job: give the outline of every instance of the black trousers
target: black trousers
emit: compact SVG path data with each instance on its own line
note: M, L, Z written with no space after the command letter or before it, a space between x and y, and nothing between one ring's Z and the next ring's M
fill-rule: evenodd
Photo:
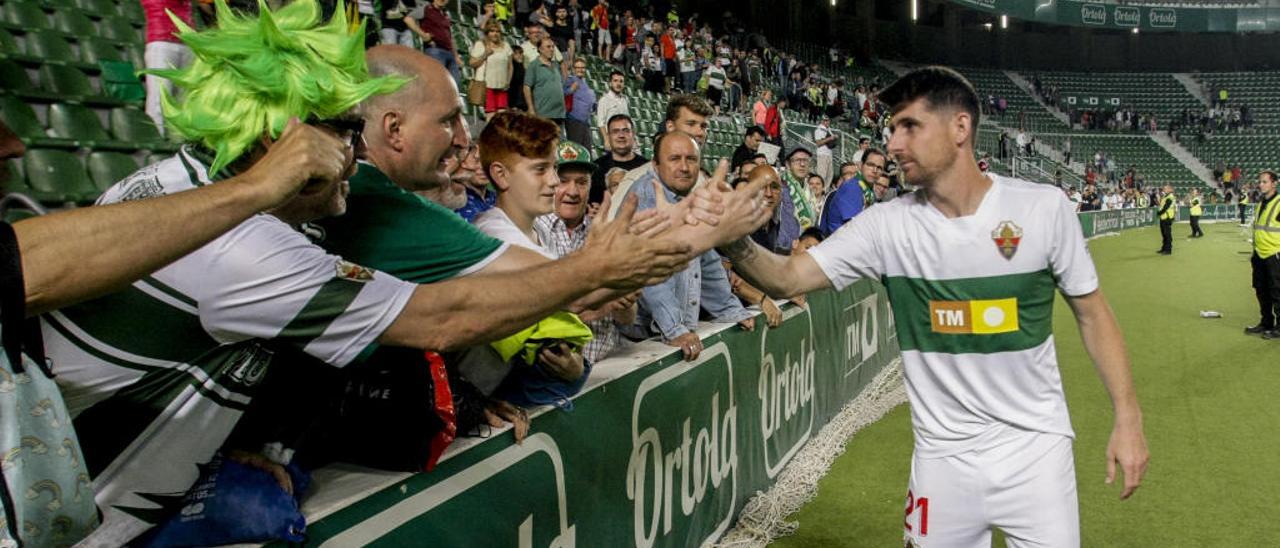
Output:
M1276 328L1277 308L1280 304L1280 254L1274 255L1266 259L1261 259L1256 253L1251 256L1252 276L1252 283L1258 303L1261 317L1259 325L1268 329Z
M1200 216L1190 216L1190 224L1192 231L1192 237L1202 236L1204 234L1200 228L1199 223Z
M1162 240L1162 245L1159 251L1166 252L1171 252L1172 248L1172 228L1173 221L1172 219L1166 220L1162 219L1160 222L1160 228Z
M1246 224L1246 218L1247 204L1238 204L1238 209L1240 224Z

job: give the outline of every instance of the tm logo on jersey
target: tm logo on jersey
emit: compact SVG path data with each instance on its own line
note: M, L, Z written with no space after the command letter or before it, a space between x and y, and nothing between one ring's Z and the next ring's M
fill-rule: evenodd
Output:
M929 307L932 331L936 333L949 334L997 334L1019 331L1017 298L1007 298L992 300L947 301L929 301Z

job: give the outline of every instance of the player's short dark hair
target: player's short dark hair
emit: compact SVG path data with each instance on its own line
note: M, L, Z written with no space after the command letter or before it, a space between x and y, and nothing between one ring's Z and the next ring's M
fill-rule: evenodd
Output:
M747 138L751 137L753 135L765 136L765 131L759 125L753 125L748 127L745 131L744 137Z
M970 141L971 145L976 138L976 134L980 119L979 100L978 95L973 86L964 76L949 68L938 66L931 66L915 70L905 75L877 94L878 100L891 108L891 112L895 113L907 104L918 99L925 99L930 110L943 109L952 109L962 111L972 118Z
M668 103L664 121L669 121L673 122L678 118L680 108L684 108L695 114L705 117L709 117L714 114L714 110L707 100L700 96L688 94L673 95Z

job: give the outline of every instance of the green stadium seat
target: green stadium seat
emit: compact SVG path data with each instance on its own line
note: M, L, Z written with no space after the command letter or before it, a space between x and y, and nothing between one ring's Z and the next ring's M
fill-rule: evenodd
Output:
M30 31L26 36L26 53L31 56L43 59L49 62L67 63L76 61L76 57L68 42L61 36L54 31Z
M91 15L106 16L116 14L118 10L116 3L111 0L67 0L73 1L75 6L79 9ZM128 3L137 3L140 7L140 2L125 2Z
M40 70L42 87L47 91L69 98L82 98L96 95L96 91L85 74L79 68L50 64L45 64Z
M54 12L54 28L66 34L78 37L95 35L97 31L96 25L83 13L74 10L60 9Z
M0 59L0 89L12 91L23 92L32 91L34 87L25 69L12 61L4 59Z
M16 40L10 32L4 28L0 28L0 57L17 55L21 53L21 51Z
M124 179L139 169L137 163L131 156L118 152L108 152L96 151L88 155L87 166L92 182L99 191L104 191L116 183Z
M121 14L128 19L132 21L145 21L145 15L140 2L125 0L118 5Z
M0 96L0 120L22 139L24 143L30 146L52 146L69 147L74 146L74 142L48 137L45 128L31 107L15 96Z
M49 149L29 149L23 158L25 169L27 185L36 199L43 201L68 202L88 202L96 198L100 193L89 178L79 158L73 154L65 151Z
M13 158L5 161L9 167L10 178L4 181L0 181L0 185L7 191L17 191L18 188L26 189L26 181L23 163L20 158Z
M117 140L132 143L144 144L163 141L152 119L143 111L137 108L122 107L111 110L109 116L111 131Z
M131 43L142 43L142 37L128 19L117 16L111 16L103 18L99 25L100 34L104 37L115 41Z
M98 117L91 109L82 105L62 103L54 103L49 108L49 131L55 137L74 140L84 146L94 147L111 140Z
M102 61L124 61L124 56L116 45L112 42L96 36L87 36L79 39L79 43L81 55L81 60L86 63L96 64Z
M4 214L4 221L7 223L12 224L22 220L38 216L38 214L30 209L20 208L13 208L11 209L7 209Z
M48 29L52 27L47 16L37 3L26 1L8 0L3 7L4 20L12 27L25 30L38 29Z
M43 0L43 5L47 8L56 11L62 9L78 9L74 0Z

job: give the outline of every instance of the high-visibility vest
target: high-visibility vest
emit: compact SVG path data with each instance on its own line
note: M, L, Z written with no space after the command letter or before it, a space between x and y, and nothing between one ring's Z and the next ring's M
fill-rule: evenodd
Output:
M1192 197L1190 201L1190 216L1197 217L1202 216L1203 212L1201 205L1201 199L1198 197Z
M1164 212L1160 214L1160 220L1173 220L1175 217L1177 208L1175 202L1174 194L1168 194L1162 199L1161 208Z
M1276 222L1276 216L1280 209L1280 198L1274 196L1260 203L1253 227L1254 231L1254 245L1255 253L1261 258L1266 259L1280 251L1280 222Z

